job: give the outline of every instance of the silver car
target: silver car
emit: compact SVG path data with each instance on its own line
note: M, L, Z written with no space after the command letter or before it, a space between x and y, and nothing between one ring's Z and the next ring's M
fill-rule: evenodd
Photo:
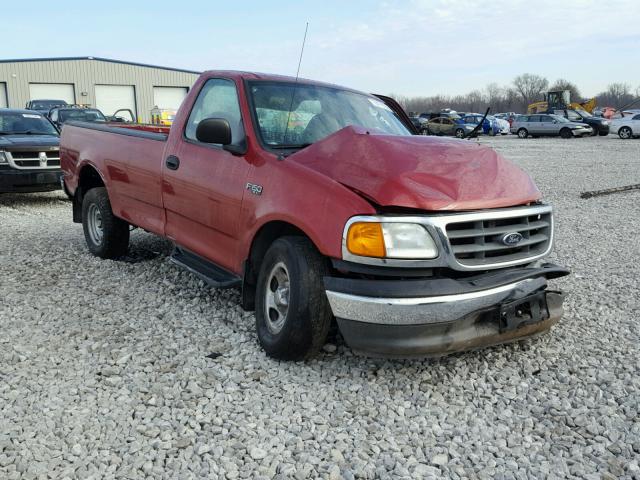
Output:
M573 122L561 116L552 114L535 114L533 115L522 115L517 117L513 122L511 126L511 133L515 133L521 138L544 136L559 136L563 138L582 137L591 135L593 131L591 127L583 123Z

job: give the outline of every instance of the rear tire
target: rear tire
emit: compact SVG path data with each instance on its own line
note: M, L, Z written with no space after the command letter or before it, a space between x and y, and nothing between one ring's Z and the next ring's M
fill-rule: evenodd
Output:
M600 131L599 134L599 136L608 136L609 134L609 132L607 131Z
M458 138L462 139L465 136L464 131L463 129L456 129L455 133L455 137Z
M129 241L129 224L113 215L106 187L97 187L88 191L84 196L82 206L82 220L84 235L88 248L92 254L104 259L113 259L124 256L127 252Z
M564 139L568 139L572 138L572 135L571 130L568 129L568 128L564 128L560 130L560 137Z
M630 127L621 127L618 132L619 137L622 139L630 139L633 137L633 133Z
M323 277L328 271L326 261L307 238L290 236L277 239L267 251L261 265L256 288L255 313L257 334L260 345L270 357L282 360L302 360L314 356L324 345L333 318L331 309L323 285Z
M527 130L524 128L520 128L517 132L518 137L522 139L526 139L527 138L529 134Z

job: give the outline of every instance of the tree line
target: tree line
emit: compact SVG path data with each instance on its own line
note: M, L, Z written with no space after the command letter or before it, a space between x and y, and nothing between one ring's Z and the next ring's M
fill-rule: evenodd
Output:
M489 106L492 112L510 112L525 113L528 105L537 101L544 100L544 94L550 90L570 90L572 102L581 102L589 99L583 97L577 85L569 80L559 79L551 83L544 77L535 74L525 73L514 78L511 85L502 86L496 83L491 83L481 90L474 90L464 95L457 95L453 96L439 95L420 97L394 96L407 111L412 113L435 112L448 108L458 111L471 112L483 112ZM608 106L618 108L622 107L640 97L640 85L634 91L628 83L610 83L605 90L596 96L597 105L603 107Z

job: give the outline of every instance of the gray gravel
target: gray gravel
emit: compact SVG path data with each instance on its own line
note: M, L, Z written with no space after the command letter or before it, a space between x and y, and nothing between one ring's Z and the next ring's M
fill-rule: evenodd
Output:
M356 357L344 345L330 345L320 357L307 363L280 363L264 357L253 330L254 316L240 310L238 291L213 291L191 275L168 263L169 244L148 234L135 232L128 261L101 261L87 254L80 225L71 224L69 204L62 194L0 195L0 478L332 478L640 478L639 255L640 191L582 201L579 192L640 182L640 141L622 141L613 137L572 140L499 138L485 140L531 173L546 196L557 208L557 247L552 259L571 268L574 275L555 284L568 292L565 320L548 335L534 340L435 360L388 361Z

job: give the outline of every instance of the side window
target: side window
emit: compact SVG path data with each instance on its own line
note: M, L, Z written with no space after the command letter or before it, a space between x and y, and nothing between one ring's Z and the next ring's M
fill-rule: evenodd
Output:
M51 113L50 119L54 122L58 120L58 111L55 111Z
M567 111L566 115L563 115L570 120L575 121L580 121L583 119L582 118L578 113L571 111Z
M232 143L237 144L243 142L245 135L240 110L236 87L233 81L225 79L210 79L205 84L201 90L195 102L187 122L185 129L185 135L187 139L197 141L196 136L196 131L198 123L202 120L208 118L222 118L228 120L232 133Z
M631 119L634 120L640 120L640 114L636 115Z

